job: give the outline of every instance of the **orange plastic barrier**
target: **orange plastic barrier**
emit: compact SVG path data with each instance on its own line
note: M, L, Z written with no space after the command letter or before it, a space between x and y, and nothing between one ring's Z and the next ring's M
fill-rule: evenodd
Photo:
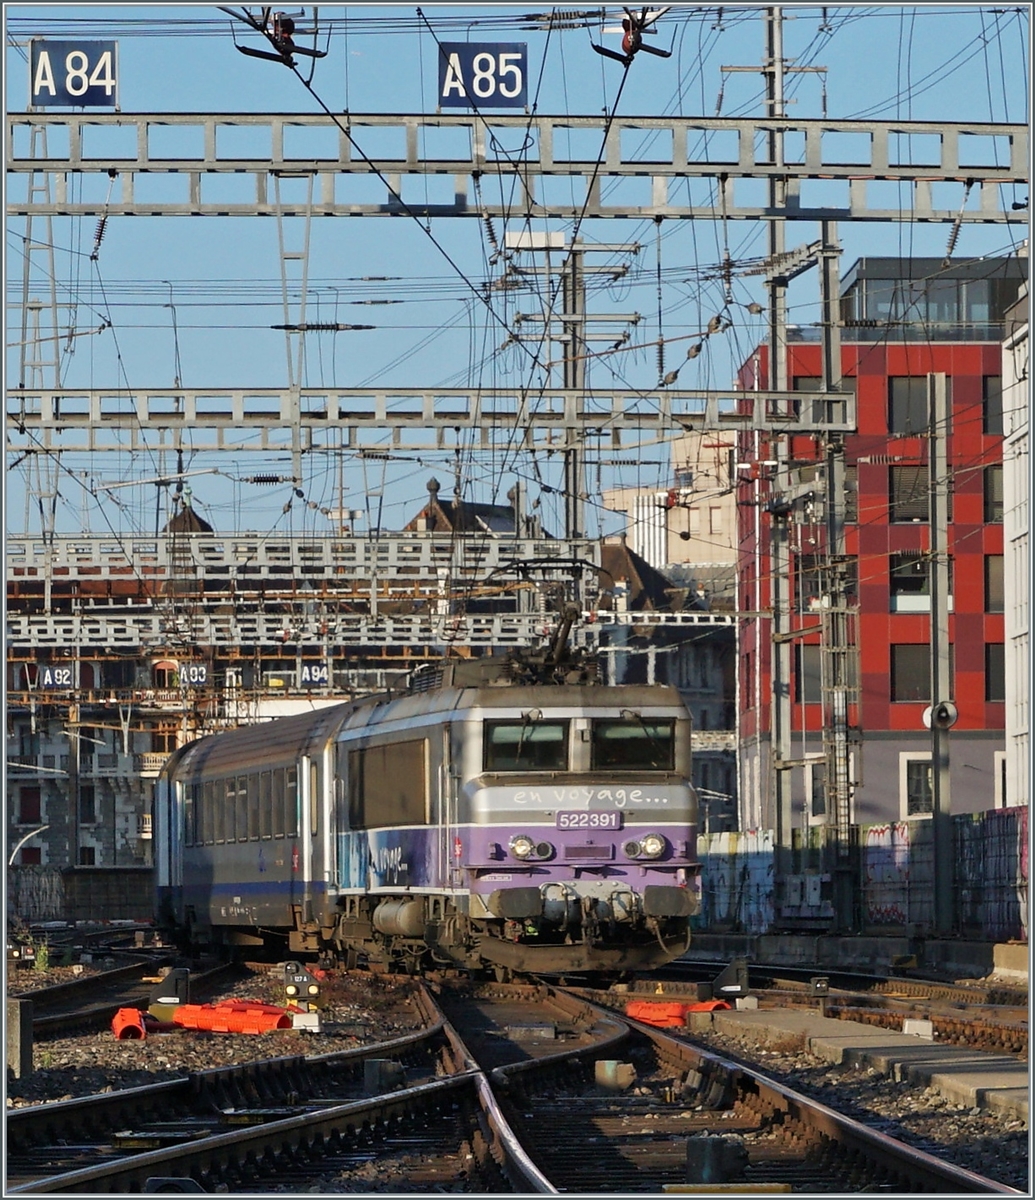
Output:
M684 1024L685 1015L689 1007L686 1003L675 1002L631 1001L626 1004L625 1013L630 1017L655 1026L662 1027L680 1026Z
M259 1034L292 1027L291 1017L284 1008L255 1001L225 1001L212 1005L180 1005L173 1013L173 1022L180 1027L217 1032Z
M682 1002L632 1001L628 1002L625 1008L625 1014L633 1018L658 1027L676 1027L684 1025L687 1012L712 1011L731 1008L730 1004L722 999L691 1003Z
M141 1010L134 1008L120 1008L112 1019L111 1027L116 1040L143 1040L148 1036Z

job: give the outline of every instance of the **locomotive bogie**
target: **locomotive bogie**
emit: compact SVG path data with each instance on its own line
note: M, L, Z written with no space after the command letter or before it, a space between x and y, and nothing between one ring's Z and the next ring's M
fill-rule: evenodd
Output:
M159 916L184 939L232 943L263 938L288 947L389 962L427 957L468 967L493 964L516 970L630 970L665 961L686 949L696 898L696 797L690 785L690 718L674 689L590 686L459 687L339 705L201 740L173 755L158 781L155 818Z

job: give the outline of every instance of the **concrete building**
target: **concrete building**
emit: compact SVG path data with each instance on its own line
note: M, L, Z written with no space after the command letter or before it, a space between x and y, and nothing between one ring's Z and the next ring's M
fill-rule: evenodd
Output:
M1016 304L1007 312L1002 367L1004 573L1006 746L1004 802L1009 805L1027 805L1030 801L1030 693L1031 687L1030 598L1031 574L1029 520L1030 465L1029 448L1029 421L1031 386L1029 356L1029 298L1026 284Z
M1005 646L1004 642L1003 319L1027 275L1026 258L976 260L947 267L935 259L862 259L849 271L842 290L844 388L857 396L858 432L845 438L847 472L846 529L852 592L859 606L855 627L857 701L849 718L861 737L852 756L852 823L923 819L931 811L931 742L923 721L930 690L930 596L927 373L948 375L952 411L947 454L951 476L950 543L950 636L958 720L950 738L952 812L976 812L1004 804ZM773 694L771 621L749 615L768 612L773 602L769 499L774 492L767 467L743 472L739 490L739 666L742 828L773 828L771 746ZM827 823L822 736L824 671L818 630L824 597L822 484L814 501L798 505L791 523L791 592L795 635L791 687L793 742L792 823L797 826ZM788 380L794 390L818 389L821 372L820 346L800 338L788 343ZM793 438L789 454L801 480L820 475L817 447L810 438ZM768 350L761 346L741 370L743 387L768 377ZM758 435L745 435L740 460L773 460L774 446Z

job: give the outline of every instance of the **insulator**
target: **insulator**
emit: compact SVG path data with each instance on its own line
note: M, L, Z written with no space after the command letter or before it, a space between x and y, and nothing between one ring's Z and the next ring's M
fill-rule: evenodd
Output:
M90 256L92 262L97 260L99 247L105 234L108 217L105 215L99 219L96 227L92 252Z
M958 239L960 231L960 224L957 219L950 232L946 253L946 259L952 255Z
M665 362L664 353L664 344L663 340L659 340L657 348L657 362L659 379L664 373Z
M491 216L488 212L484 212L483 217L489 242L494 250L499 250L499 245Z
M285 481L282 476L270 474L260 474L246 478L245 482L261 485L271 485L280 483Z

